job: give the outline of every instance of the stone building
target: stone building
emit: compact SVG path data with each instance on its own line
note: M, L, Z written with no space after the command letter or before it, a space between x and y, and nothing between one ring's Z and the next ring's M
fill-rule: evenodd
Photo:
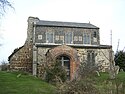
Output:
M9 56L10 68L12 70L20 70L29 72L36 76L44 77L44 67L51 62L48 61L57 60L57 59L60 61L61 65L66 67L67 75L71 80L75 77L76 71L79 67L80 62L86 62L91 65L93 66L97 64L101 63L102 67L103 67L101 71L105 71L109 68L110 64L110 55L112 47L109 45L101 45L100 42L100 36L99 27L97 27L89 23L81 23L67 22L49 21L39 20L39 18L34 17L30 17L29 16L28 21L27 38L25 44L21 47L17 49Z

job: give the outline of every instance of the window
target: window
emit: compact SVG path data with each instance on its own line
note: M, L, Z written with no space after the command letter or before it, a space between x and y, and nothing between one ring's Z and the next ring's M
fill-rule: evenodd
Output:
M84 33L83 40L83 44L90 44L90 34L86 33Z
M91 57L89 52L87 55L87 64L89 65L91 62Z
M57 40L59 40L59 36L57 34L55 37L55 40L59 41Z
M41 40L42 40L43 36L42 35L38 35L38 39Z
M60 36L60 40L64 40L64 36Z
M59 56L57 59L57 61L59 61L61 66L65 67L67 76L67 80L70 80L70 59L66 56Z
M82 41L82 36L79 36L79 41Z
M96 54L92 53L92 62L95 63L95 55Z
M93 37L96 38L97 37L97 33L95 32L94 31Z
M74 41L78 41L78 36L74 36Z
M60 37L60 41L61 39L64 43L64 36L62 34Z
M47 32L47 43L53 43L54 41L54 36L53 32Z
M70 44L72 41L72 32L66 32L65 35L65 43L66 43Z
M95 53L91 51L88 51L87 58L87 64L91 66L93 66L95 63Z

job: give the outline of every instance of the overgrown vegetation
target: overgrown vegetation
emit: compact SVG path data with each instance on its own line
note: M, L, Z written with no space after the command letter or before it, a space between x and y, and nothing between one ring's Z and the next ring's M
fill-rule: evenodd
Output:
M45 80L50 83L53 84L57 85L55 84L60 83L67 81L66 80L66 73L65 68L60 65L60 62L57 61L53 63L52 64L47 66L46 69L46 75Z
M116 77L115 79L108 79L110 78L108 73L100 73L100 76L97 76L97 75L89 77L85 79L79 80L72 80L74 81L64 83L59 86L58 87L58 93L61 94L125 94L125 74L124 72L120 72Z
M63 82L65 83L59 85L58 92L61 94L100 94L99 91L95 85L95 79L94 81L95 76L97 76L96 70L97 72L100 66L98 65L89 65L85 62L84 62L79 66L78 73L78 77L72 81L67 82Z
M78 71L78 75L79 75L76 80L75 78L73 81L62 81L62 80L61 76L58 75L60 75L64 72L61 72L65 69L62 68L62 70L61 67L58 63L55 63L52 67L51 65L51 69L49 69L49 72L48 72L50 76L49 76L51 83L56 83L57 91L58 94L125 94L125 79L124 81L125 77L124 78L125 74L124 72L119 73L119 75L115 75L117 76L113 79L110 79L110 76L114 74L104 73L99 73L99 69L103 68L102 67L101 65L89 65L85 62L82 62L80 66ZM59 80L56 79L58 78ZM59 70L61 69L61 71ZM51 78L52 76L52 80Z

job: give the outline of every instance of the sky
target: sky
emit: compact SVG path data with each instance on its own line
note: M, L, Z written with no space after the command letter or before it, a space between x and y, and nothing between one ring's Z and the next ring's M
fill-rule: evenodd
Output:
M124 12L125 6L125 0L14 0L12 1L11 1L15 9L7 9L5 14L4 16L0 18L0 44L2 44L2 46L0 46L0 62L4 61L8 61L8 56L12 53L14 49L20 47L21 45L22 47L25 42L27 35L27 20L29 16L37 17L41 20L60 21L72 22L89 23L89 22L94 25L100 28L100 43L104 45L111 45L111 39L112 41L113 50L115 53L118 47L118 50L124 50L125 44L125 10ZM118 40L119 42L119 47L118 44Z

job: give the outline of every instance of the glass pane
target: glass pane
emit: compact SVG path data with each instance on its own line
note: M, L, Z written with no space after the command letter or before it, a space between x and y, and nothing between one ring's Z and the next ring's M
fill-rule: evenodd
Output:
M69 60L69 58L65 56L63 56L64 60Z
M95 55L96 54L92 53L92 60L93 66L95 63Z
M93 37L95 37L96 39L97 35L96 32L94 32Z
M66 56L60 56L56 59L60 61L60 65L64 66L66 69L67 80L71 79L70 78L70 59Z
M86 38L86 34L84 34L83 41L84 43L82 44L86 44L87 39Z
M84 33L83 42L85 44L90 44L90 35L86 33Z
M90 44L90 37L91 36L87 35L87 43L85 44Z
M87 64L90 65L91 61L91 57L89 52L87 55Z
M65 43L66 43L70 44L72 41L72 32L68 32L66 33L65 34Z
M70 68L70 62L68 61L64 61L64 66L67 67L65 68L69 70Z
M53 32L48 32L47 35L47 42L49 43L53 43Z

